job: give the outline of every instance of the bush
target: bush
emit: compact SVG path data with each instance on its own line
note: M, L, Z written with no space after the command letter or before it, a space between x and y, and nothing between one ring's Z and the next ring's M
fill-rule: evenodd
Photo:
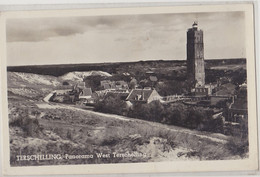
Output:
M129 117L133 117L145 120L156 122L162 122L162 121L165 116L165 110L164 106L159 102L161 101L154 101L148 104L144 104L140 103L135 104L133 108L128 114Z
M126 108L126 106L125 102L118 97L114 97L110 96L104 99L104 100L99 102L96 104L95 105L94 110L97 111L103 112L106 113L110 113L114 114L123 115L124 112Z
M207 119L211 119L211 117L208 117L207 112L200 108L191 108L188 110L188 114L185 122L186 122L187 127L193 129L202 129L203 127L203 126L207 120Z
M64 85L70 85L69 82L65 81L61 84Z
M212 119L207 122L205 127L204 128L205 131L208 131L218 133L224 133L224 121L222 116L217 117L216 119Z
M107 78L99 75L90 75L92 76L88 76L83 79L83 80L85 83L86 87L90 87L91 88L93 92L101 89L100 85L100 81L104 80Z
M239 136L233 136L233 137L229 139L228 143L226 145L227 147L233 155L238 155L242 157L246 156L246 155L249 151L249 147L248 136L247 138L243 138Z
M22 128L22 129L25 133L26 136L37 136L42 129L39 124L38 120L34 118L29 118L28 115L26 116L20 116L15 119L14 119L11 121L9 123L10 126L14 126Z
M181 126L185 126L185 123L187 115L187 110L186 112L187 108L182 104L171 104L170 106L165 109L165 119L164 119L166 124L176 125Z
M100 112L116 114L121 115L128 115L126 116L144 120L163 123L170 125L175 125L185 127L187 128L213 132L222 133L224 132L224 124L221 118L217 119L212 119L213 111L197 107L187 107L181 103L177 103L169 105L164 105L159 101L154 101L148 104L139 103L135 103L132 108L128 110L125 102L119 98L112 97L108 97L95 105L95 111L100 111Z
M189 86L187 82L181 81L172 80L169 80L165 81L161 84L156 84L156 86L155 87L159 94L163 96L179 94L187 93L187 90L189 90Z

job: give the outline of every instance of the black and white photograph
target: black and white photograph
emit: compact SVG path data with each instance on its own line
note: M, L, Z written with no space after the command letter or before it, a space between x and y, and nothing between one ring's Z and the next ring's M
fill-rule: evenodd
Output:
M248 20L248 10L234 10L230 7L220 11L191 10L187 12L163 10L161 12L135 13L104 14L100 13L96 15L77 12L64 15L42 16L38 14L29 16L29 12L15 17L7 14L4 21L5 29L5 65L2 69L6 71L6 116L4 117L6 129L8 164L9 168L22 167L66 166L114 164L155 164L163 162L173 164L184 162L230 162L234 163L248 160L257 154L255 138L256 134L256 111L254 55L248 45L251 32L247 29ZM256 168L258 160L253 160L254 164L247 169ZM252 134L252 141L249 140Z

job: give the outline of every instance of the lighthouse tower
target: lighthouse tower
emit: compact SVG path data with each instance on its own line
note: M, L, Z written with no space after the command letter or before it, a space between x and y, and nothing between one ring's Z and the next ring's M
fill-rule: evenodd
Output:
M188 79L190 79L194 85L193 86L193 87L204 86L205 84L205 78L204 59L204 52L203 35L203 31L199 29L198 28L198 23L194 22L191 29L190 27L187 32L187 73Z

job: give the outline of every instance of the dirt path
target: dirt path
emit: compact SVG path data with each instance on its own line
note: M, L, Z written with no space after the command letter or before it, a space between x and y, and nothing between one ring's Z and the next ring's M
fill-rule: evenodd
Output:
M69 109L74 111L78 111L85 112L89 114L92 114L104 117L109 118L117 119L125 121L132 121L128 118L123 116L113 114L109 114L97 112L89 110L87 110L79 108L72 106L59 104L45 103L38 103L40 104L36 104L39 108L44 109Z
M52 92L48 94L48 95L43 98L44 102L50 103L49 102L50 98L52 97L55 92L55 91Z
M204 139L208 139L215 142L220 143L226 144L225 143L227 142L228 136L222 134L218 135L213 133L212 136L207 135L203 135L203 132L199 132L195 130L192 130L181 127L179 128L175 128L175 126L172 126L158 123L152 122L147 121L147 123L157 127L163 128L170 131L175 132L182 133L190 135L193 135ZM209 131L208 133L210 133Z

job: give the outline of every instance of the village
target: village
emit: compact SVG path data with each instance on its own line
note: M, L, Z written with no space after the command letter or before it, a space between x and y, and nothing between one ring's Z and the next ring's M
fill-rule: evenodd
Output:
M148 104L154 101L159 101L161 104L166 105L177 103L181 103L193 107L203 107L203 109L209 109L213 111L213 118L221 117L222 121L236 125L243 120L247 119L247 84L245 79L242 83L231 83L232 78L226 76L217 78L215 82L205 83L205 72L203 41L203 34L202 30L198 30L197 23L194 23L187 33L187 69L183 71L186 72L187 91L180 94L160 95L155 87L165 82L162 78L158 78L159 74L151 70L145 72L142 80L138 80L132 75L126 71L122 75L124 80L120 80L120 77L112 80L108 77L86 77L73 85L66 82L63 83L65 89L55 90L49 101L63 103L67 103L71 104L84 105L89 107L93 107L97 104L111 97L116 98L125 103L125 109L132 109L135 104ZM227 73L231 71L227 69L223 71Z
M88 87L83 81L76 84L69 89L55 90L50 100L55 102L66 103L77 103L82 104L88 106L94 106L95 103L100 102L110 97L120 97L121 100L125 101L127 105L131 108L136 103L148 104L152 102L157 100L164 104L170 104L176 102L182 102L188 105L216 108L221 108L217 109L216 115L220 115L223 111L222 109L227 105L222 105L222 108L219 104L222 102L229 101L228 117L225 117L225 121L235 122L239 122L239 119L247 118L247 106L246 102L247 86L245 82L237 87L237 86L231 83L220 84L218 83L207 85L204 87L196 87L187 95L182 94L180 95L175 94L175 95L162 96L152 87L142 87L138 85L136 79L133 78L130 83L122 80L118 81L104 80L100 81L100 88L102 89L93 92L91 87ZM151 76L147 78L151 81L158 80L156 76ZM134 88L129 88L129 84L133 85L134 82L135 84Z

